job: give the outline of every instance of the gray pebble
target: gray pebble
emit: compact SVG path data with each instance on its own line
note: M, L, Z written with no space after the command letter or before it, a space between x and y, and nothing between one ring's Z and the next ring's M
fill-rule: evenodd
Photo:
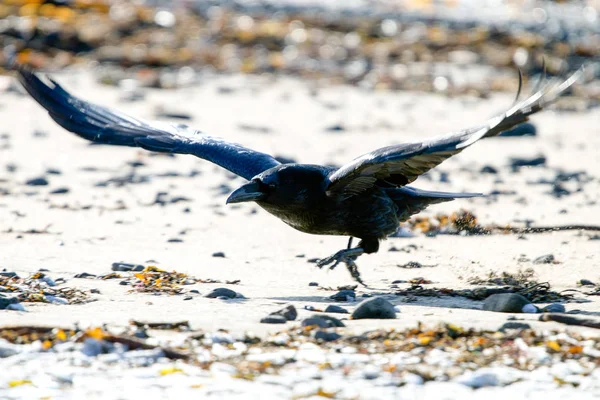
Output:
M536 258L533 261L534 264L550 264L554 262L555 260L555 256L554 258L553 254L548 254Z
M341 313L345 314L349 313L349 311L342 307L334 305L329 305L324 311L324 312L335 313Z
M61 187L56 189L55 189L51 191L50 190L50 194L65 194L70 192L70 189L66 187Z
M355 290L342 290L337 293L328 297L331 299L338 302L351 302L356 300L356 295L354 291Z
M320 285L316 282L310 282L308 286L318 286Z
M212 254L212 257L225 258L225 253L223 252L216 252Z
M265 317L260 320L260 323L271 324L285 324L288 320L284 317L281 315L279 315L272 314Z
M557 303L553 303L542 308L541 312L556 313L562 313L566 312L566 308L561 304Z
M326 328L330 327L329 323L324 319L320 317L316 316L305 319L305 320L302 321L302 326L317 326L321 328Z
M43 177L37 177L39 178L34 178L27 181L26 180L26 185L31 186L47 186L49 183L47 179Z
M116 271L121 272L141 271L145 270L143 265L139 265L128 263L118 262L116 262L112 264L111 269L112 271Z
M82 273L77 274L73 277L75 278L79 278L83 279L88 278L96 278L96 275L87 273L86 272L82 272Z
M334 341L339 339L343 336L336 332L331 332L320 330L319 330L315 332L314 337L317 340L321 340L327 342Z
M531 302L520 294L510 293L502 293L500 294L494 294L486 298L483 305L483 310L496 312L515 313L522 313L525 306L531 304Z
M374 297L363 301L358 305L352 314L352 319L392 319L396 318L396 313L393 304L381 297Z
M295 320L297 317L298 313L294 305L290 305L280 310L274 312L269 315L278 315L283 316L286 320L291 321Z
M504 332L508 330L517 330L530 329L531 327L529 324L520 322L513 322L509 321L509 322L504 323L499 329L500 332Z
M234 291L230 289L226 288L218 288L213 290L208 294L204 297L211 298L218 298L223 297L227 299L231 299L236 297L237 295L238 294Z

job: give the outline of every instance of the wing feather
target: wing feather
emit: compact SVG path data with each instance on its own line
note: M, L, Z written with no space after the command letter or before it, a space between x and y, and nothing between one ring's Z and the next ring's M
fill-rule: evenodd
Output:
M150 122L135 118L115 110L82 100L72 95L51 79L51 86L45 83L32 72L20 66L18 70L18 78L28 93L47 110L51 118L64 128L83 138L97 143L126 146L139 147L152 151L172 153L191 154L214 163L248 180L260 173L279 164L273 157L215 137L210 136L181 124L170 124L162 122Z
M528 120L529 116L541 110L546 106L554 101L580 78L583 72L582 67L567 79L558 84L554 82L548 82L540 89L524 100L517 103L506 112L489 120L482 125L474 127L421 142L417 142L384 147L362 156L332 172L328 178L327 193L331 196L348 197L369 189L380 181L395 186L402 186L412 182L418 177L482 138L494 136Z

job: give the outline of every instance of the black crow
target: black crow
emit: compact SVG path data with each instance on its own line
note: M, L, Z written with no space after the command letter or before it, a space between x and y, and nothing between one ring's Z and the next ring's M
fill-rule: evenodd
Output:
M271 156L202 133L186 126L144 121L111 109L90 103L73 96L51 79L48 85L22 66L18 71L19 80L30 95L49 112L50 117L64 128L88 140L98 143L137 147L158 152L191 154L214 163L250 181L231 193L226 203L254 202L295 229L312 234L350 236L349 247L317 262L319 267L330 265L332 269L341 262L345 263L354 279L362 283L355 261L362 253L374 253L378 251L380 241L397 230L400 223L432 204L481 195L476 193L449 193L422 190L407 186L423 174L482 138L494 136L526 121L528 116L541 110L568 89L581 75L582 69L562 82L547 82L522 102L517 99L510 109L480 125L457 132L423 141L384 147L361 156L339 168L294 163L282 164ZM360 239L357 247L351 247L352 237Z

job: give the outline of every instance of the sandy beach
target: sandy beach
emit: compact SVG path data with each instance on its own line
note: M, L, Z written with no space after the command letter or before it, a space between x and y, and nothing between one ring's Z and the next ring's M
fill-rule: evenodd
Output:
M357 302L334 303L330 298L338 286L355 284L344 267L323 271L307 260L327 256L346 246L347 238L306 235L290 228L255 205L225 206L225 198L244 181L195 156L164 156L137 149L92 145L57 126L39 105L22 92L4 90L0 103L0 268L25 277L43 268L52 279L65 278L61 286L81 289L94 301L78 304L22 303L26 311L0 311L0 326L95 326L126 327L131 320L158 322L188 321L192 329L214 332L222 328L235 335L250 331L264 339L314 314L307 306L321 309L336 303L352 311L364 295L382 295L400 309L395 320L345 320L344 335L389 328L400 330L415 327L418 322L434 326L442 321L466 328L497 330L512 314L481 311L482 302L459 297L398 296L397 291L409 288L411 279L424 278L427 288L473 289L470 279L506 272L513 274L531 269L536 281L549 283L553 291L576 290L571 301L563 303L568 313L578 310L595 317L600 304L597 296L584 295L595 289L577 285L583 278L598 284L600 267L598 232L571 230L535 234L443 235L390 238L382 244L379 253L361 257L357 265L370 288L356 288ZM123 91L97 84L92 72L75 69L52 74L65 88L84 98L142 118L170 120L159 115L159 111L188 115L190 120L173 120L261 151L303 163L340 165L377 147L430 137L477 124L510 106L513 99L509 94L494 94L488 99L405 92L395 93L366 90L348 86L324 86L295 79L237 75L201 77L199 84L176 90L144 90L145 99L133 102L123 101ZM421 217L466 210L474 214L481 225L540 226L600 225L600 117L597 110L570 112L550 108L531 118L538 134L530 137L502 137L481 141L412 184L423 189L496 193L482 198L455 201L428 208ZM140 293L116 279L78 279L75 274L106 275L115 261L152 266L204 280L213 279L222 283L196 283L184 286L184 295ZM299 310L298 321L288 322L285 327L260 323L260 318L289 304ZM517 319L537 330L566 330L563 324L538 321L539 314L518 314ZM203 297L218 287L228 287L244 297L225 301ZM512 169L511 159L545 157L544 165ZM13 392L0 382L0 398L36 396L45 392ZM600 395L600 387L583 391L568 385L564 396ZM568 331L596 338L598 330L569 326ZM491 394L510 395L515 387L498 385ZM560 182L561 194L555 191L558 173L578 176ZM15 365L7 357L0 359L16 380ZM553 254L553 263L533 263L536 257ZM26 181L44 177L49 184L31 187ZM467 392L445 398L486 395L469 388ZM427 396L429 382L415 392L414 396ZM55 397L77 396L67 390L52 392ZM408 262L419 262L424 268L403 268ZM107 389L105 398L120 398ZM2 77L2 84L8 88L10 77ZM496 173L480 172L488 166ZM178 386L175 380L164 388Z

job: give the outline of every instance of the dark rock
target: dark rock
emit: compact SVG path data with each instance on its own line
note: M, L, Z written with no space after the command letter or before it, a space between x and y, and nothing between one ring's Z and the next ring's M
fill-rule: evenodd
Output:
M238 295L237 294L236 292L230 289L226 288L216 288L204 297L210 298L214 298L223 297L230 299L234 298Z
M500 137L509 137L530 136L536 136L537 131L536 126L531 123L523 123L512 129L503 132L498 135Z
M195 289L193 289L189 291L190 293L199 294L201 293L197 290Z
M342 307L334 305L329 305L324 311L324 312L335 313L341 313L345 314L349 313L349 311Z
M134 332L133 336L138 338L141 339L145 339L149 338L149 335L147 333L146 329L142 327L140 327Z
M578 281L578 284L582 286L596 286L593 282L587 279L582 279Z
M62 175L62 172L60 170L53 168L49 168L46 170L46 174L57 175Z
M168 243L179 243L183 242L183 239L177 238L172 238L167 240Z
M546 157L542 156L531 158L511 158L510 162L510 166L513 171L518 171L522 167L526 167L543 166L546 162Z
M288 320L284 317L281 315L270 314L260 320L260 323L271 324L285 324Z
M316 286L318 286L320 285L316 282L311 282L307 285L310 286L314 286L312 287Z
M396 313L393 304L381 297L374 297L363 301L358 305L352 314L352 319L392 319L396 318Z
M339 292L329 297L331 299L338 302L351 302L356 300L356 295L354 290L340 290Z
M101 294L100 290L95 288L91 288L90 291L90 293L95 294Z
M535 258L533 261L534 264L549 264L554 263L555 259L552 253Z
M334 341L339 339L343 336L336 332L331 332L320 330L319 330L315 332L314 337L317 340L321 340L327 342Z
M0 311L9 307L9 305L18 303L18 299L15 297L5 297L1 295L0 296Z
M131 283L129 281L125 280L121 281L118 283L121 285L130 285Z
M141 265L133 264L129 263L116 262L112 264L111 269L112 271L127 272L134 272L143 271L145 266Z
M26 185L31 186L47 186L49 183L47 179L43 177L37 177L39 178L34 178L27 181L26 180Z
M326 328L330 327L329 323L324 319L319 317L311 317L302 321L302 326L317 326L321 328Z
M557 183L552 186L552 190L546 193L556 198L562 198L563 196L567 196L571 194L571 192L562 185L559 183Z
M191 296L187 296L182 300L186 301L184 300L191 300L194 298Z
M19 278L18 274L15 272L10 272L2 271L1 273L0 271L0 276L12 278Z
M513 293L501 293L499 294L494 294L486 298L483 305L483 310L496 312L515 313L522 313L525 306L532 303L522 295Z
M86 272L82 272L82 273L77 274L73 277L76 278L80 278L84 279L89 278L96 278L96 275L87 273Z
M343 126L339 124L335 124L337 125L328 126L330 127L325 128L325 131L330 132L341 132L346 130L347 129Z
M345 327L344 323L339 319L331 316L325 315L317 315L319 316L314 316L320 318L328 322L328 324L332 327Z
M213 257L225 258L225 253L223 252L216 252L212 254L212 258Z
M290 305L280 310L274 312L269 315L278 315L283 316L286 320L291 321L295 320L297 317L298 313L294 305Z
M50 190L50 194L65 194L70 192L70 189L66 187L61 187L56 189L55 189L51 191Z
M566 308L561 304L557 303L553 303L553 304L548 305L541 309L542 314L543 313L562 313L566 312Z
M480 173L498 174L498 170L495 168L489 165L485 165L487 166L482 167L480 171Z
M505 332L508 330L517 330L530 329L531 327L530 325L526 323L516 322L505 322L499 329L500 332Z

